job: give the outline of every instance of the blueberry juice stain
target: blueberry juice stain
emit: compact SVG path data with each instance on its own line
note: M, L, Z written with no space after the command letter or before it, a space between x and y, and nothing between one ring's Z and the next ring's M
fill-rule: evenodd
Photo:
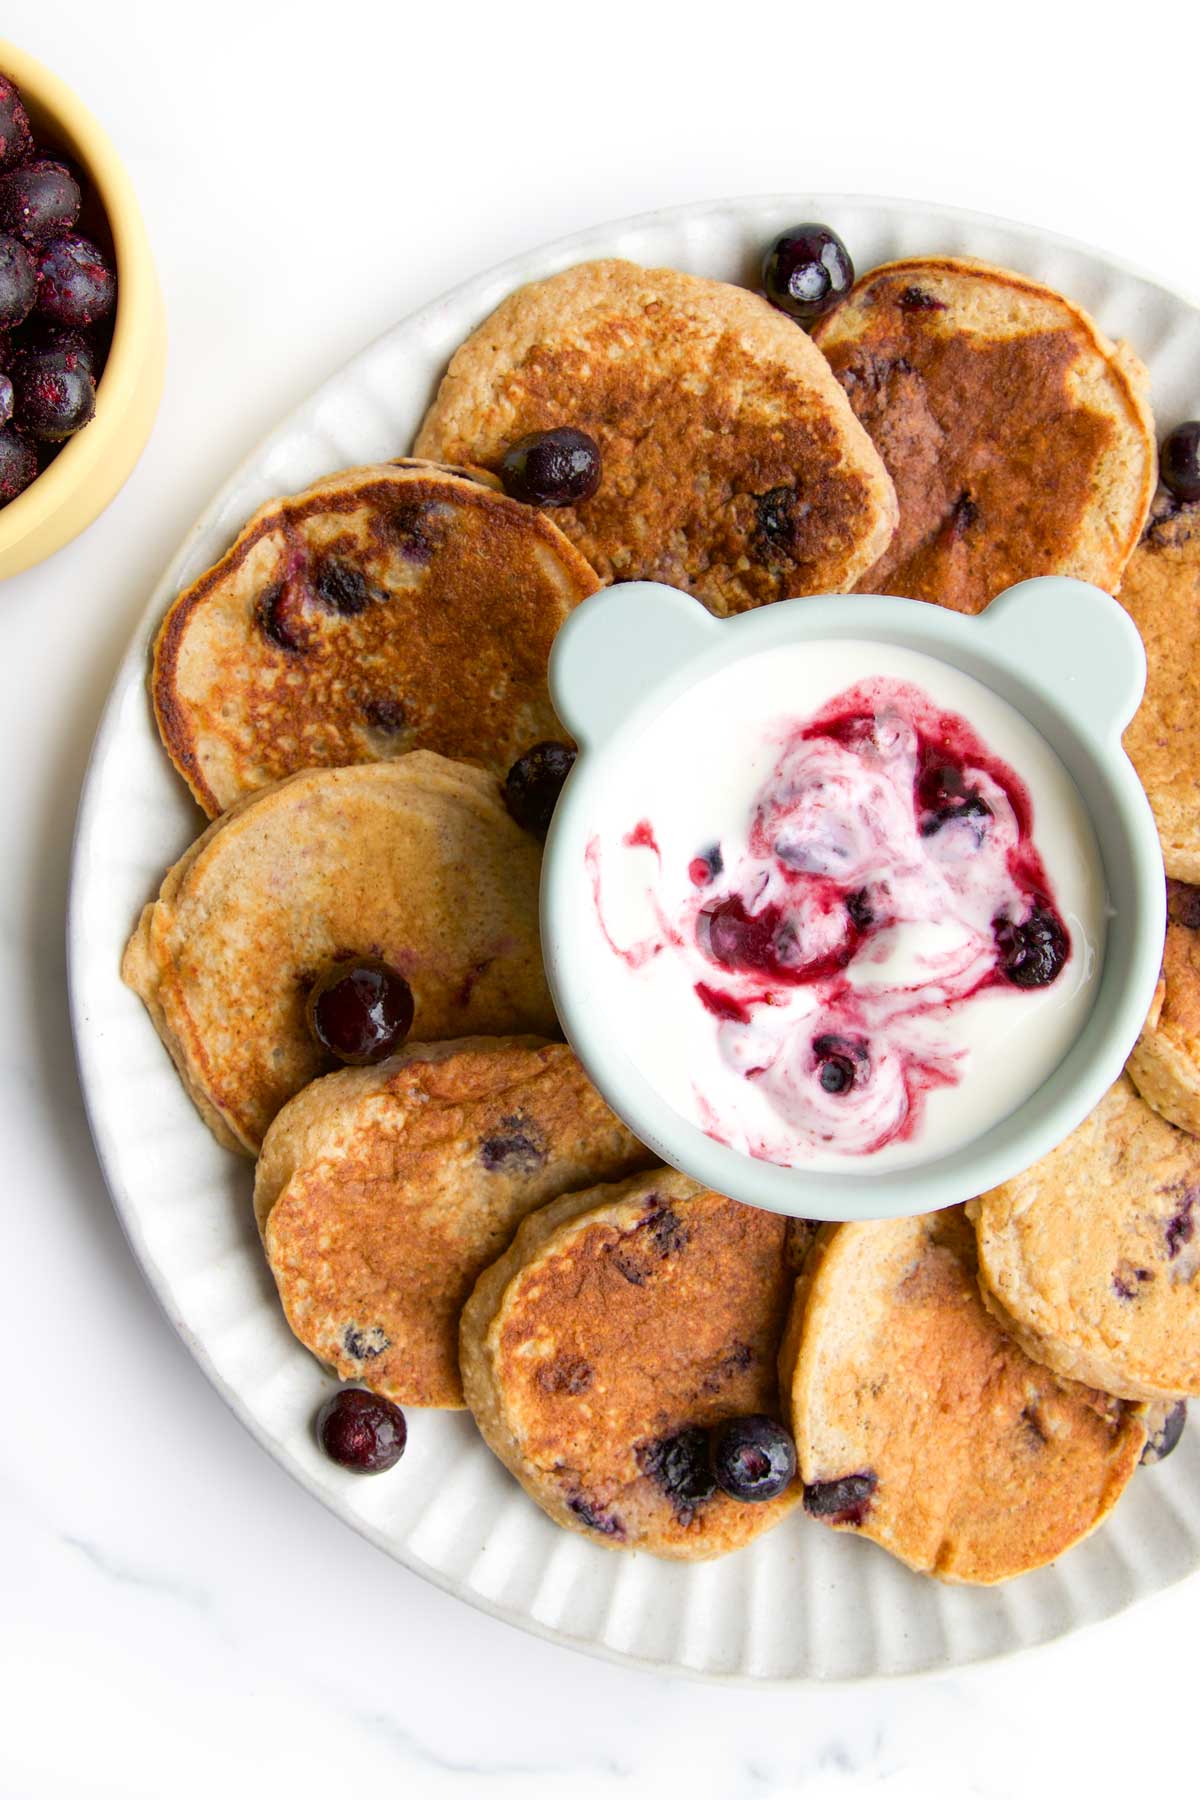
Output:
M927 1093L960 1083L970 1053L959 1021L972 1001L993 989L1015 996L1055 984L1072 955L1071 937L1033 838L1033 807L1025 784L960 715L940 709L918 686L879 677L856 684L776 738L780 754L752 800L747 830L695 846L682 871L683 903L656 902L660 929L620 955L634 969L664 953L685 959L692 994L729 1072L756 1087L785 1133L790 1153L763 1150L773 1161L803 1161L807 1152L867 1155L919 1133ZM652 849L664 879L662 840L645 817L622 838L625 846ZM711 1135L723 1139L720 1104L698 1093L700 1116Z

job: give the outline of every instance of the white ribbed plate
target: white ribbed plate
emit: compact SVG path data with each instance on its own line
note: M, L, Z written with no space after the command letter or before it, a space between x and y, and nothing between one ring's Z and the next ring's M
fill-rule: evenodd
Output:
M140 1003L118 980L119 954L141 906L202 823L158 743L144 686L151 635L173 595L222 553L255 506L337 468L405 453L450 352L514 286L589 257L616 255L752 284L764 242L791 221L825 219L844 235L860 271L898 255L930 251L978 257L1033 274L1083 303L1112 336L1127 336L1149 364L1161 420L1200 416L1200 311L1154 283L1072 242L964 212L894 202L808 195L721 203L659 213L581 234L477 278L398 325L323 385L238 470L191 533L154 594L119 674L99 731L79 813L69 925L72 1006L81 1072L100 1160L135 1253L170 1318L219 1391L270 1452L328 1506L406 1565L482 1609L582 1649L705 1675L762 1679L845 1679L955 1666L1049 1639L1113 1612L1200 1566L1200 1420L1167 1464L1138 1474L1111 1522L1057 1565L993 1591L946 1587L912 1575L874 1546L793 1517L742 1553L692 1568L607 1551L552 1525L491 1457L465 1414L413 1413L406 1459L392 1475L370 1481L344 1473L321 1457L311 1419L331 1382L287 1331L251 1220L249 1166L218 1148L188 1100Z

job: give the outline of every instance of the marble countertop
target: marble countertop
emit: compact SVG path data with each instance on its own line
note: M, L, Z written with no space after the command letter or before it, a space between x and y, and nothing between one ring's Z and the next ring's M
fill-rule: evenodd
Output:
M707 195L806 188L906 192L1026 218L1104 245L1200 292L1200 245L1170 189L1173 125L1193 112L1186 24L1143 95L1101 40L1080 44L1043 8L1035 67L1018 30L1003 41L957 8L929 7L919 43L905 40L893 9L863 8L852 58L830 26L771 7L720 47L696 17L611 0L601 18L531 0L518 13L360 2L352 8L213 0L200 14L137 1L9 0L2 29L74 84L115 136L142 197L166 292L173 346L164 406L147 456L108 513L68 550L0 588L3 872L0 888L0 1092L8 1360L0 1459L0 1800L150 1800L286 1792L294 1800L392 1785L404 1795L534 1800L622 1793L755 1800L868 1792L925 1800L1122 1792L1195 1778L1176 1715L1200 1615L1196 1580L1054 1647L955 1676L840 1689L718 1689L587 1660L478 1615L394 1565L329 1515L265 1456L211 1390L161 1314L130 1257L94 1160L76 1081L65 1004L63 918L74 811L101 703L134 620L177 541L234 462L324 375L386 324L468 274L522 248L606 217Z

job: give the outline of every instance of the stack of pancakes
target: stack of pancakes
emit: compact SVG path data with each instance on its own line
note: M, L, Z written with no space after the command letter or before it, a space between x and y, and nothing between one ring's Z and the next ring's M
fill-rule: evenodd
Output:
M1100 1523L1134 1472L1178 1435L1181 1397L1200 1390L1200 1141L1200 879L1195 683L1200 643L1200 510L1155 497L1155 438L1142 367L1070 301L1021 275L932 256L875 269L808 335L744 288L613 260L583 265L514 293L455 354L409 458L341 473L259 510L221 561L177 598L155 641L151 689L163 745L211 822L143 912L124 963L201 1113L223 1143L257 1158L254 1213L291 1330L336 1374L407 1406L470 1407L488 1443L550 1517L606 1546L694 1560L737 1548L792 1510L873 1539L914 1568L956 1581L993 1582L1047 1562ZM1126 741L1158 817L1172 898L1162 985L1128 1073L1081 1129L1032 1171L961 1209L903 1221L812 1228L743 1206L657 1164L597 1095L558 1032L536 935L540 846L505 811L502 777L533 743L563 737L546 688L549 645L572 607L604 584L643 577L675 583L719 615L813 592L888 591L974 613L1015 580L1058 571L1119 591L1148 644L1148 695ZM331 959L380 956L403 971L415 994L414 1042L379 1066L331 1071L307 1034L304 1000ZM708 1428L745 1413L774 1416L795 1433L800 1478L773 1501L743 1504L713 1486L697 1459ZM589 432L602 454L599 490L580 504L542 512L505 497L497 477L507 448L527 434L565 425Z

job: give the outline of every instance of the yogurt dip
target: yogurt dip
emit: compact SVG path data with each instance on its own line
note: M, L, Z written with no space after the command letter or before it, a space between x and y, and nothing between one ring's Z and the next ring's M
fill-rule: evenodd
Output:
M1051 1073L1081 1029L1094 995L1103 947L1105 897L1099 854L1083 805L1066 771L1040 735L1000 697L952 666L895 646L821 640L764 652L689 690L633 744L638 812L600 820L585 853L606 978L595 1004L610 1009L628 1053L674 1109L719 1142L784 1166L837 1170L852 1162L880 1169L931 1159L976 1138L1019 1106Z

